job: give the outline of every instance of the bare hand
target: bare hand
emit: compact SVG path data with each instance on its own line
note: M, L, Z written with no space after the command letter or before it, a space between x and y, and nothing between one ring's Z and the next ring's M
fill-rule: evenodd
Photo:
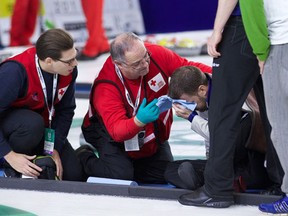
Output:
M220 54L217 50L218 43L219 44L222 39L222 33L220 32L213 31L212 35L208 38L207 46L207 50L209 55L214 58L216 58L220 56L221 56L221 52Z
M258 64L260 69L260 74L262 75L264 71L264 67L265 61L262 61L258 60Z
M11 151L6 155L4 156L5 160L9 163L11 167L20 173L30 177L37 178L42 170L41 168L36 165L32 162L31 161L36 158L36 155L32 156L29 156L24 154L20 154L13 151Z
M63 169L61 159L57 150L54 149L52 156L55 162L56 166L56 175L60 178L58 179L62 180L63 174Z
M186 119L188 119L190 115L192 112L192 111L177 103L173 103L172 106L174 108L176 116Z

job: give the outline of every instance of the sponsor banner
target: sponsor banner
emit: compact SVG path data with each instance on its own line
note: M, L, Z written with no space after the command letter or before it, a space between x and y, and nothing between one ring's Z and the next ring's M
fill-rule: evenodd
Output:
M35 32L31 40L34 44L42 31L52 28L62 28L68 31L73 37L76 44L82 44L87 40L86 20L82 8L80 0L42 0L41 8ZM132 31L138 34L144 34L145 30L139 0L104 0L103 23L106 33L109 38L113 38L118 34L125 31ZM1 0L0 9L0 38L2 45L7 46L9 45L9 34L11 17L13 12L13 6L16 0Z

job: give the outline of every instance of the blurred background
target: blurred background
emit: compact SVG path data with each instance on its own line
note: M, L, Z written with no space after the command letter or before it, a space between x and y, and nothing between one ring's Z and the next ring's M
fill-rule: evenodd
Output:
M104 0L103 17L103 24L108 38L113 38L118 34L125 31L132 31L140 35L189 31L207 30L212 29L217 5L217 1L204 0L200 1L196 0L171 0L167 1L163 0ZM83 43L87 37L86 25L85 19L81 5L81 0L41 0L41 6L38 14L38 18L34 34L31 42L35 42L41 32L50 28L63 28L73 35L77 43ZM15 0L1 0L0 9L0 37L2 46L9 46L9 37L11 25L11 19Z

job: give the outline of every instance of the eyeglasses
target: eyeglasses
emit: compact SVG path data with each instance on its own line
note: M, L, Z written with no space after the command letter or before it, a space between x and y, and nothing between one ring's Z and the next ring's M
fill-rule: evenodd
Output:
M77 60L75 56L74 58L67 60L56 59L56 60L69 65L70 66ZM78 51L76 48L76 54L77 52L76 57L78 55Z
M146 51L145 56L140 60L132 64L130 64L130 65L124 62L121 62L127 66L127 67L131 67L131 68L136 70L140 68L141 66L142 61L143 63L143 59L146 63L147 62L150 60L152 53L148 51Z
M77 60L76 57L74 58L66 61L59 59L55 59L61 62L69 65L70 67L74 62L75 61Z

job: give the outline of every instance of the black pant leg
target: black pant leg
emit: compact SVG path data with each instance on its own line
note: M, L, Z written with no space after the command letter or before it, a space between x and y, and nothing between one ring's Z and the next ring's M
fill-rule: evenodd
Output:
M208 121L210 136L210 145L209 158L207 162L204 174L205 178L205 189L212 195L227 196L231 196L233 192L234 171L233 163L237 136L240 128L241 110L243 104L254 84L259 74L258 63L249 43L240 17L236 17L228 21L225 27L222 41L218 47L221 57L213 60L213 73L212 86L209 104L209 121Z
M63 168L63 180L76 181L86 181L87 178L85 174L82 166L80 162L79 158L77 158L75 151L66 138L65 144L62 149L60 156Z
M92 145L97 149L98 157L94 153L90 151L84 152L78 155L83 167L85 172L88 177L90 176L108 178L128 180L134 180L134 169L132 160L125 151L123 144L114 142L110 142L104 139L99 139L97 144Z
M246 144L250 134L252 124L252 120L250 114L246 113L246 116L241 119L240 123L240 127L239 131L235 144L234 164L234 170L236 177L237 175L237 171L247 169L248 163L248 151L244 144Z
M191 163L195 172L197 172L194 174L198 176L197 181L199 178L199 184L201 187L204 183L204 171L207 160L190 160L186 159L188 160L179 160L168 163L167 167L165 171L165 180L169 183L177 187L177 188L188 189L189 189L189 185L186 184L188 183L183 182L179 175L179 168L182 163L187 162ZM191 170L187 170L188 173Z
M269 178L268 175L266 168L264 167L265 155L262 153L250 150L247 150L247 164L245 168L246 169L239 169L238 172L238 176L241 176L248 190L249 189L265 189L271 186L272 183Z
M1 119L0 128L11 147L14 152L30 155L38 154L42 154L44 145L43 139L45 130L43 118L41 115L33 111L26 109L15 109L7 112Z
M234 166L235 178L241 176L244 183L248 189L264 189L269 186L271 183L268 177L266 169L264 166L265 154L251 150L247 149L245 145L246 144L250 134L252 123L252 119L249 113L244 119L243 117L240 123L240 128L239 135L237 140L234 161Z
M171 151L168 141L165 142L159 146L158 151L157 153L150 157L145 158L136 160L134 160L134 171L135 181L142 183L146 183L163 184L167 183L164 177L164 174L166 170L167 166L169 162L173 161L173 157Z

